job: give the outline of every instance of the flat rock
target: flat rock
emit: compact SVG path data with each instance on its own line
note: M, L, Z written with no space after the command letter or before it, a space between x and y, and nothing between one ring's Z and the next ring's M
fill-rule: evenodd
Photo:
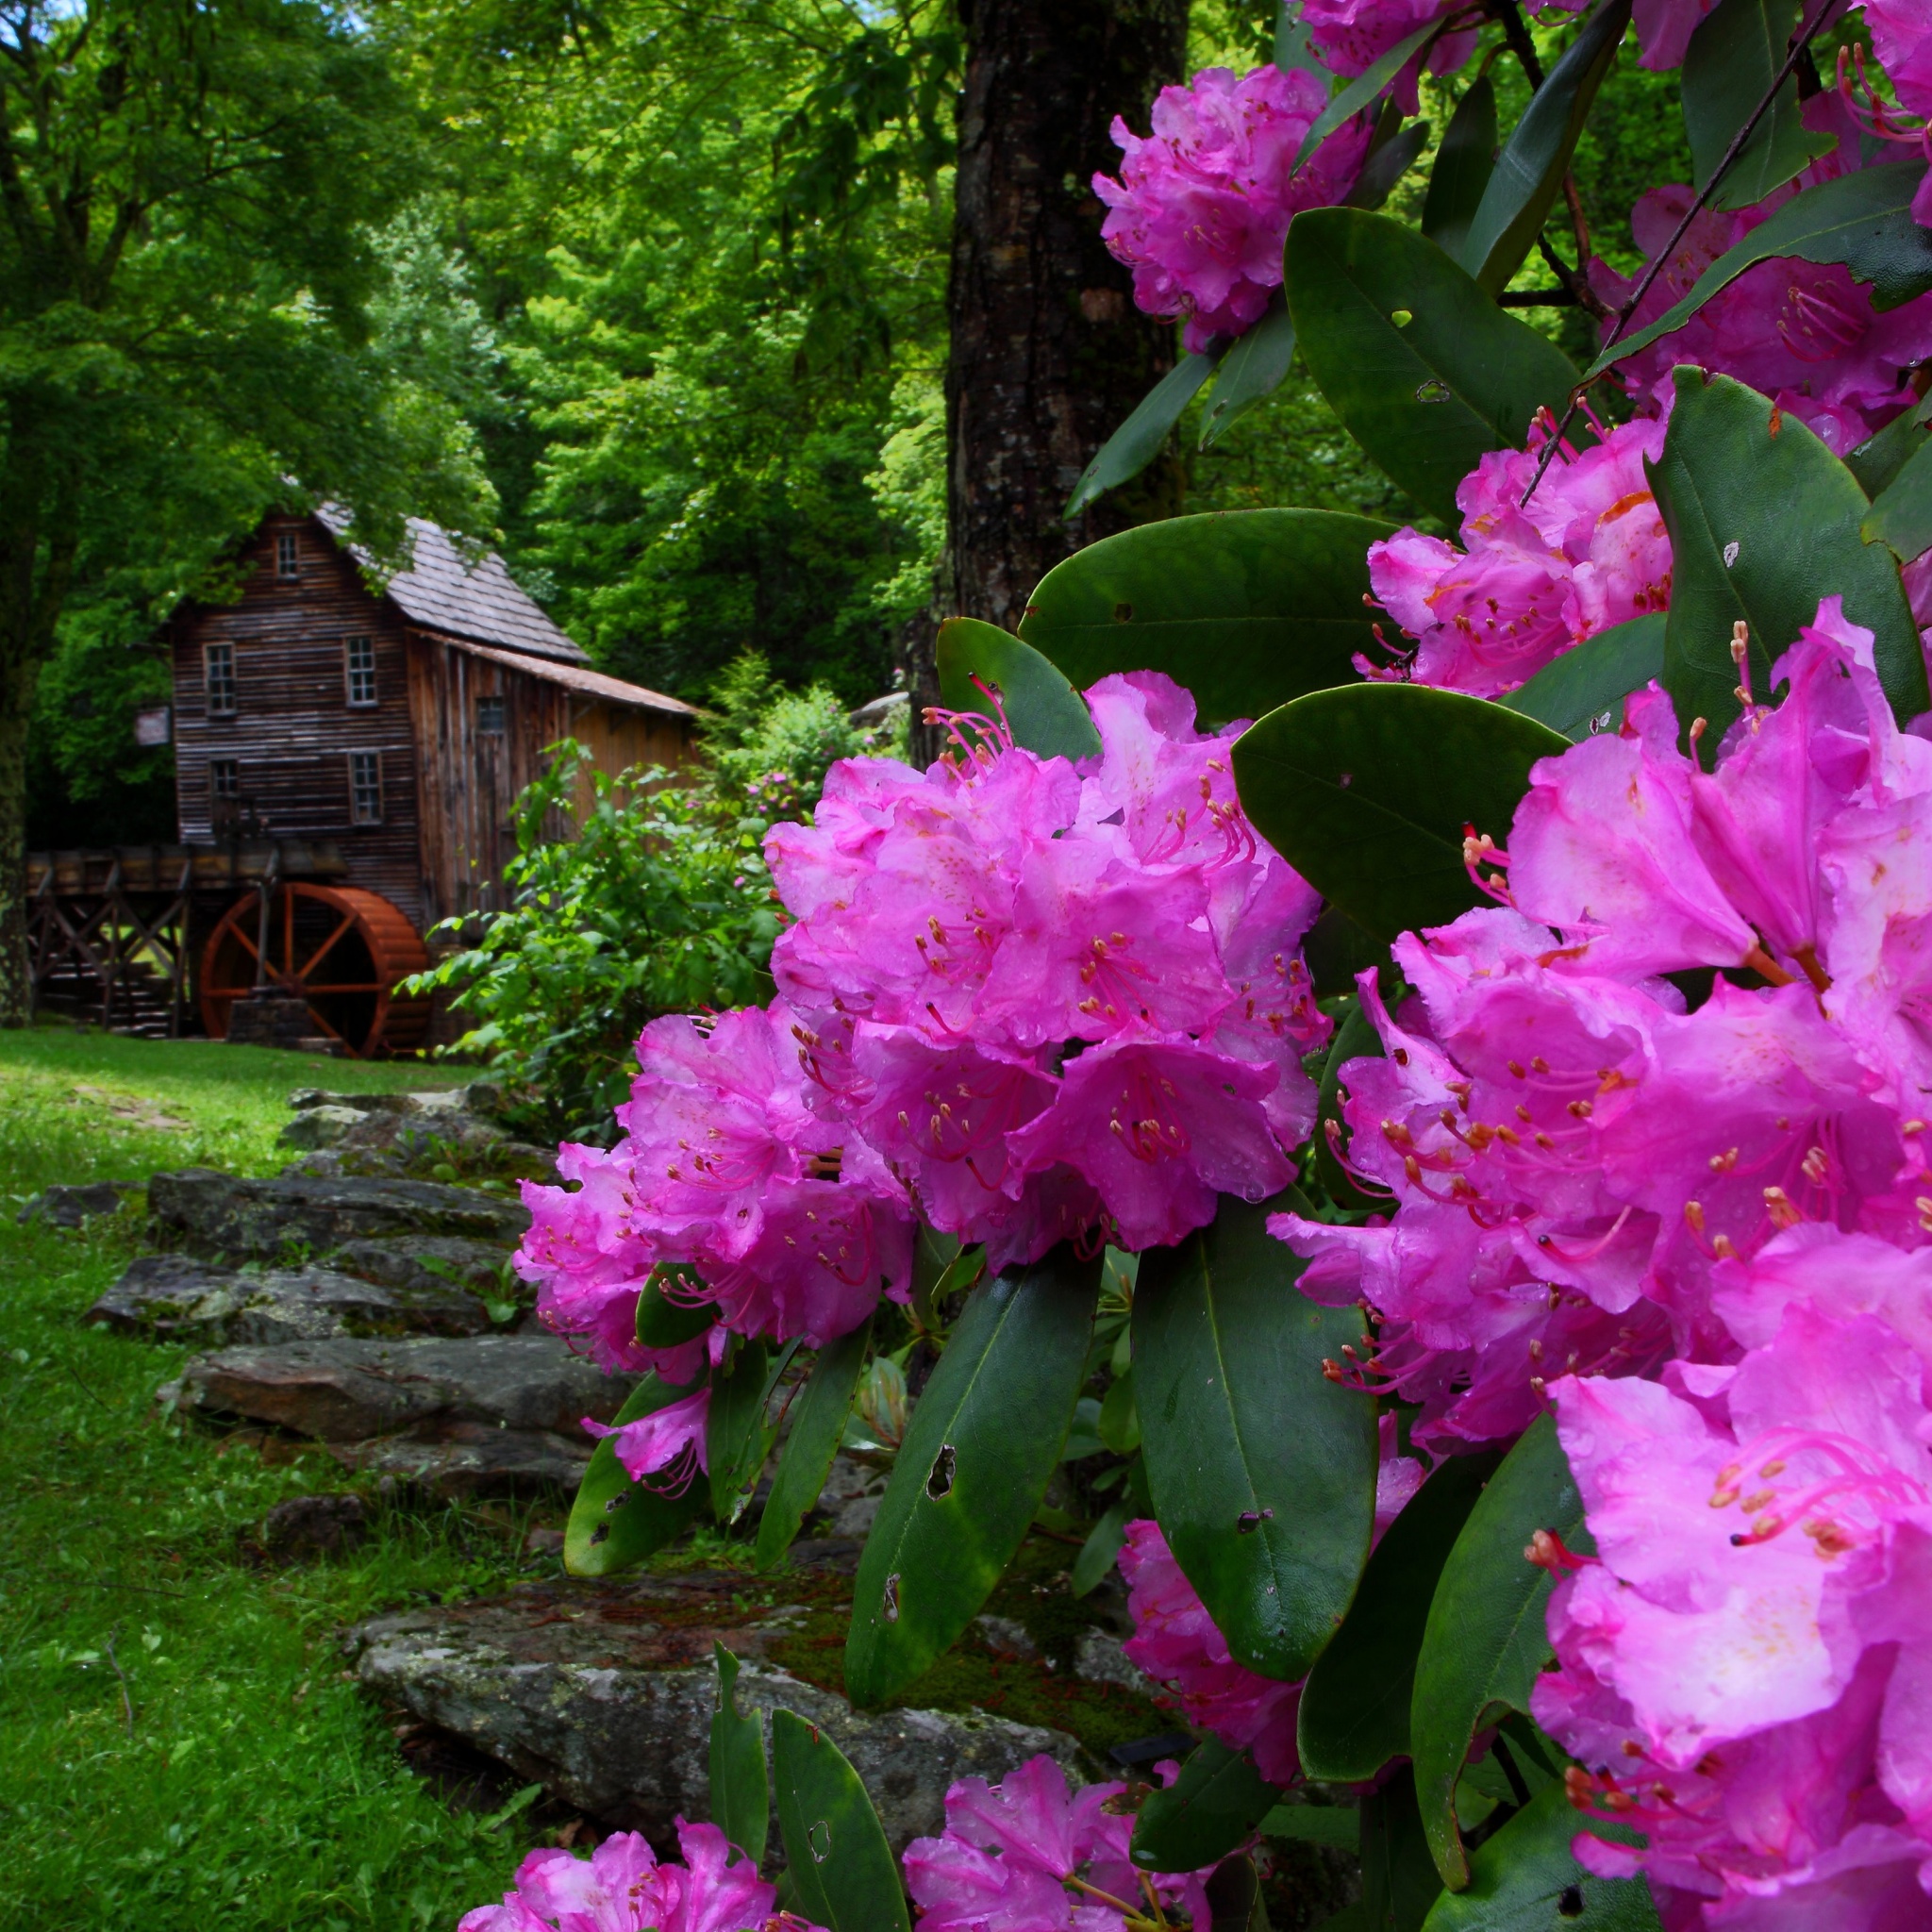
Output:
M581 1417L609 1418L628 1393L625 1379L607 1376L551 1335L520 1334L391 1341L341 1338L262 1347L233 1347L192 1358L182 1370L176 1399L181 1408L266 1423L329 1442L361 1442L433 1424L473 1423L579 1437Z
M51 1186L29 1199L16 1217L20 1223L40 1222L65 1228L80 1228L88 1219L116 1213L125 1199L141 1193L140 1183L106 1181L86 1184Z
M335 1337L471 1336L488 1333L491 1325L487 1310L477 1298L431 1276L427 1289L392 1289L324 1267L246 1273L182 1255L140 1257L88 1311L87 1320L156 1339L218 1345L266 1345Z
M501 1269L508 1255L503 1244L458 1236L402 1235L350 1241L332 1251L327 1258L331 1267L399 1290L422 1292L458 1284L475 1292L493 1295L502 1293Z
M523 1586L503 1596L451 1607L413 1609L363 1624L348 1639L359 1680L370 1691L456 1736L589 1814L668 1841L675 1816L708 1816L708 1748L714 1697L713 1640L725 1641L743 1661L737 1687L741 1710L792 1709L839 1744L873 1795L894 1852L942 1828L944 1791L958 1778L977 1774L994 1782L1032 1756L1047 1752L1079 1779L1081 1748L1068 1734L981 1714L913 1709L858 1712L841 1696L800 1680L765 1655L803 1613L783 1607L744 1617L742 1573L726 1572L594 1583L575 1580Z
M264 1551L273 1557L290 1561L307 1557L340 1555L366 1541L373 1527L369 1506L357 1494L323 1494L293 1495L272 1507L260 1526L259 1537Z
M579 1429L567 1435L554 1431L508 1428L471 1421L444 1420L426 1423L407 1433L362 1442L328 1444L330 1454L346 1469L390 1476L444 1501L575 1493L594 1445Z
M474 1190L433 1182L392 1178L239 1177L207 1168L153 1175L147 1189L153 1226L158 1240L216 1260L288 1260L291 1254L321 1255L353 1241L398 1236L456 1236L511 1248L528 1224L529 1213L521 1204Z

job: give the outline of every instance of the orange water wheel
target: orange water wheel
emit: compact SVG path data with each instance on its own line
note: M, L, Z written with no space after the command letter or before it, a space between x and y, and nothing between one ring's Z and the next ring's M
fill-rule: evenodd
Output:
M398 981L429 966L427 951L411 923L391 901L364 889L292 882L275 887L264 923L260 894L250 892L231 906L210 936L201 960L200 998L204 1022L210 1038L226 1038L235 1001L261 989L306 1001L317 1035L333 1037L357 1058L413 1048L423 1041L430 1012L429 1000L395 997Z

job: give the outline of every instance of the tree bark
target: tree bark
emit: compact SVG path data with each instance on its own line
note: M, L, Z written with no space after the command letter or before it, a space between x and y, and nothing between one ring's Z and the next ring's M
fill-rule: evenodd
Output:
M966 42L948 306L951 342L947 371L948 541L938 582L937 616L968 615L1015 629L1037 581L1058 560L1097 538L1179 509L1184 475L1173 453L1069 523L1061 512L1089 460L1174 359L1174 325L1143 316L1132 304L1129 272L1108 253L1100 235L1103 209L1089 185L1094 172L1115 173L1121 157L1108 131L1116 113L1143 130L1158 87L1182 77L1188 0L959 0ZM938 698L929 627L910 665L915 714Z

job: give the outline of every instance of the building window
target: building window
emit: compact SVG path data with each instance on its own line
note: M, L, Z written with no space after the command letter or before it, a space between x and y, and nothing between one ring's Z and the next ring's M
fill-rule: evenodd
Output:
M208 763L209 790L211 800L217 803L239 799L239 764L235 758L213 758Z
M376 824L382 820L382 796L380 754L374 751L356 751L349 754L352 823L358 824Z
M375 677L375 657L373 640L367 637L352 637L345 640L345 668L348 704L353 707L372 707L377 703Z
M275 538L276 573L279 578L290 579L298 578L300 574L299 541L295 532L280 532Z
M209 641L204 644L205 684L208 712L210 717L234 716L236 709L236 685L233 644L226 641Z
M478 733L499 735L505 731L505 699L501 696L482 696L477 699L476 726Z

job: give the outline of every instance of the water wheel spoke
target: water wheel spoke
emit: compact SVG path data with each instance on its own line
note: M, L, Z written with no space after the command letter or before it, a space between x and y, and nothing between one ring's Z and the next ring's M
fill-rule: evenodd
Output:
M343 914L340 922L328 937L294 974L296 981L306 983L311 974L343 936L354 928L357 917L352 911Z

